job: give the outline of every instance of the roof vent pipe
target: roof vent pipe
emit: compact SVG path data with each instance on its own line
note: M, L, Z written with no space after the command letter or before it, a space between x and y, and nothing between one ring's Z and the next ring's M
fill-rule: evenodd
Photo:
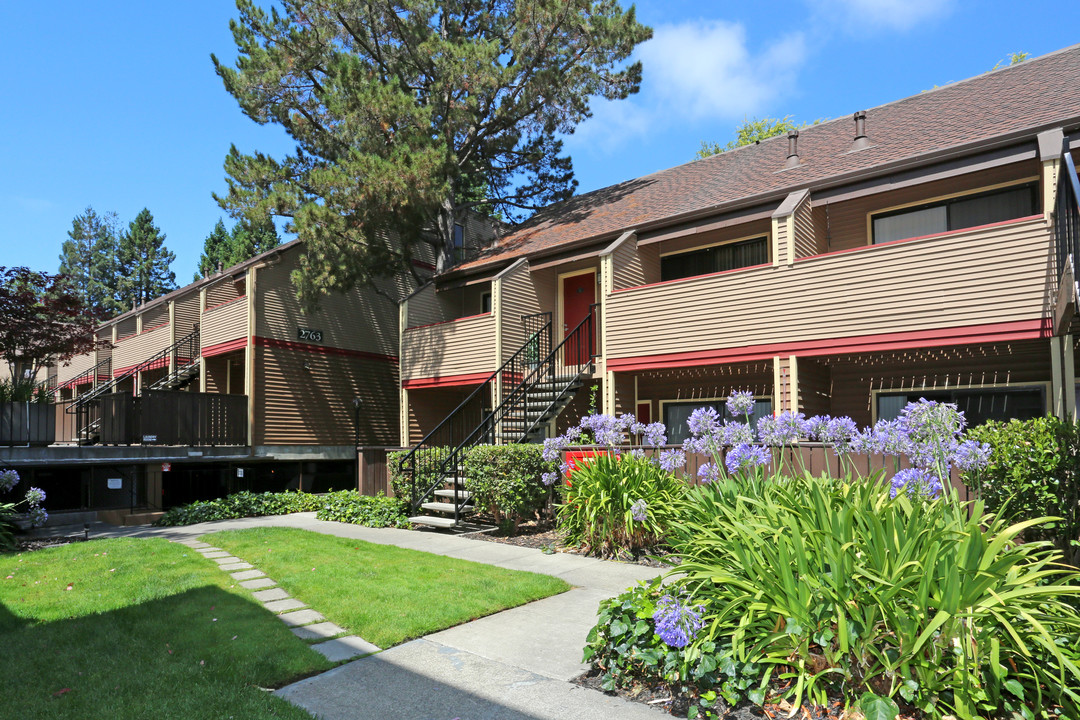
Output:
M796 128L788 132L788 153L784 169L797 167L801 163L799 156L797 146L799 132Z
M866 111L859 111L854 114L854 119L856 128L854 141L851 151L866 149L872 145L866 135Z

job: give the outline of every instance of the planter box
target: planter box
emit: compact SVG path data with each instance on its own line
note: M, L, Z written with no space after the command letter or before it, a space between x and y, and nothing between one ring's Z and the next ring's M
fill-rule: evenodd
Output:
M33 403L0 403L0 446L46 446L55 443L56 427L56 406L51 404Z

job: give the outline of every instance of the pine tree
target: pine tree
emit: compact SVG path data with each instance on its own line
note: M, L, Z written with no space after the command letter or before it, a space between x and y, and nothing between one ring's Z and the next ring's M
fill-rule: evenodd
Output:
M117 287L119 275L116 265L117 243L119 221L114 211L100 215L90 206L72 220L72 228L67 233L69 239L63 242L58 273L68 276L74 289L86 307L97 316L112 314L122 309L118 299Z
M301 295L311 302L322 290L348 287L396 272L411 272L418 242L432 246L440 272L454 263L454 228L471 211L486 211L513 223L545 205L570 197L576 188L571 161L559 140L591 115L592 98L623 99L639 90L642 66L628 60L636 45L652 36L649 28L638 23L634 8L623 9L616 0L525 0L479 3L468 0L376 0L361 3L289 0L268 10L254 0L237 0L239 17L231 26L238 53L235 68L212 58L217 72L246 115L260 124L279 123L297 144L295 152L279 160L262 153L243 155L233 146L225 161L229 193L216 199L226 209L255 221L286 217L286 229L304 239L305 253L298 278Z
M145 207L129 225L128 229L120 238L118 256L121 274L120 289L121 298L135 305L140 305L175 289L175 274L170 267L176 256L163 245L166 237L154 223L153 215Z
M204 240L204 249L199 261L198 268L194 280L210 276L218 271L219 267L228 267L228 258L231 254L230 246L232 239L223 221L219 218L213 230Z

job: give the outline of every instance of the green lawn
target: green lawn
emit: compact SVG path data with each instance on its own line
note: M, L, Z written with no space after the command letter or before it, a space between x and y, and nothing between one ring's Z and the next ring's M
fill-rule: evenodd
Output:
M4 691L0 695L0 717L7 719L36 718L309 718L307 714L259 688L279 687L301 677L328 669L332 665L289 632L286 626L262 608L211 562L188 548L162 540L115 539L91 541L15 555L0 555L0 664L4 669Z
M570 586L562 580L544 575L517 571L415 551L290 528L265 528L215 533L202 538L263 570L292 596L307 603L335 623L383 648L508 608L568 590Z

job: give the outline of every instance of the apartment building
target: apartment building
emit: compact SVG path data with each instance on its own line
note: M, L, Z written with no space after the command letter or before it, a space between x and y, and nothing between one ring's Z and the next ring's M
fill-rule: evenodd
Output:
M686 419L695 407L721 404L732 390L753 390L759 415L785 410L851 416L862 424L896 416L907 401L924 397L957 403L971 422L1076 412L1075 262L1080 234L1076 167L1080 152L1080 45L1037 59L569 199L539 212L479 257L441 274L401 305L401 442L422 449L456 442L533 440L571 425L593 401L605 413L632 412L641 420L665 422L673 442L686 437Z

